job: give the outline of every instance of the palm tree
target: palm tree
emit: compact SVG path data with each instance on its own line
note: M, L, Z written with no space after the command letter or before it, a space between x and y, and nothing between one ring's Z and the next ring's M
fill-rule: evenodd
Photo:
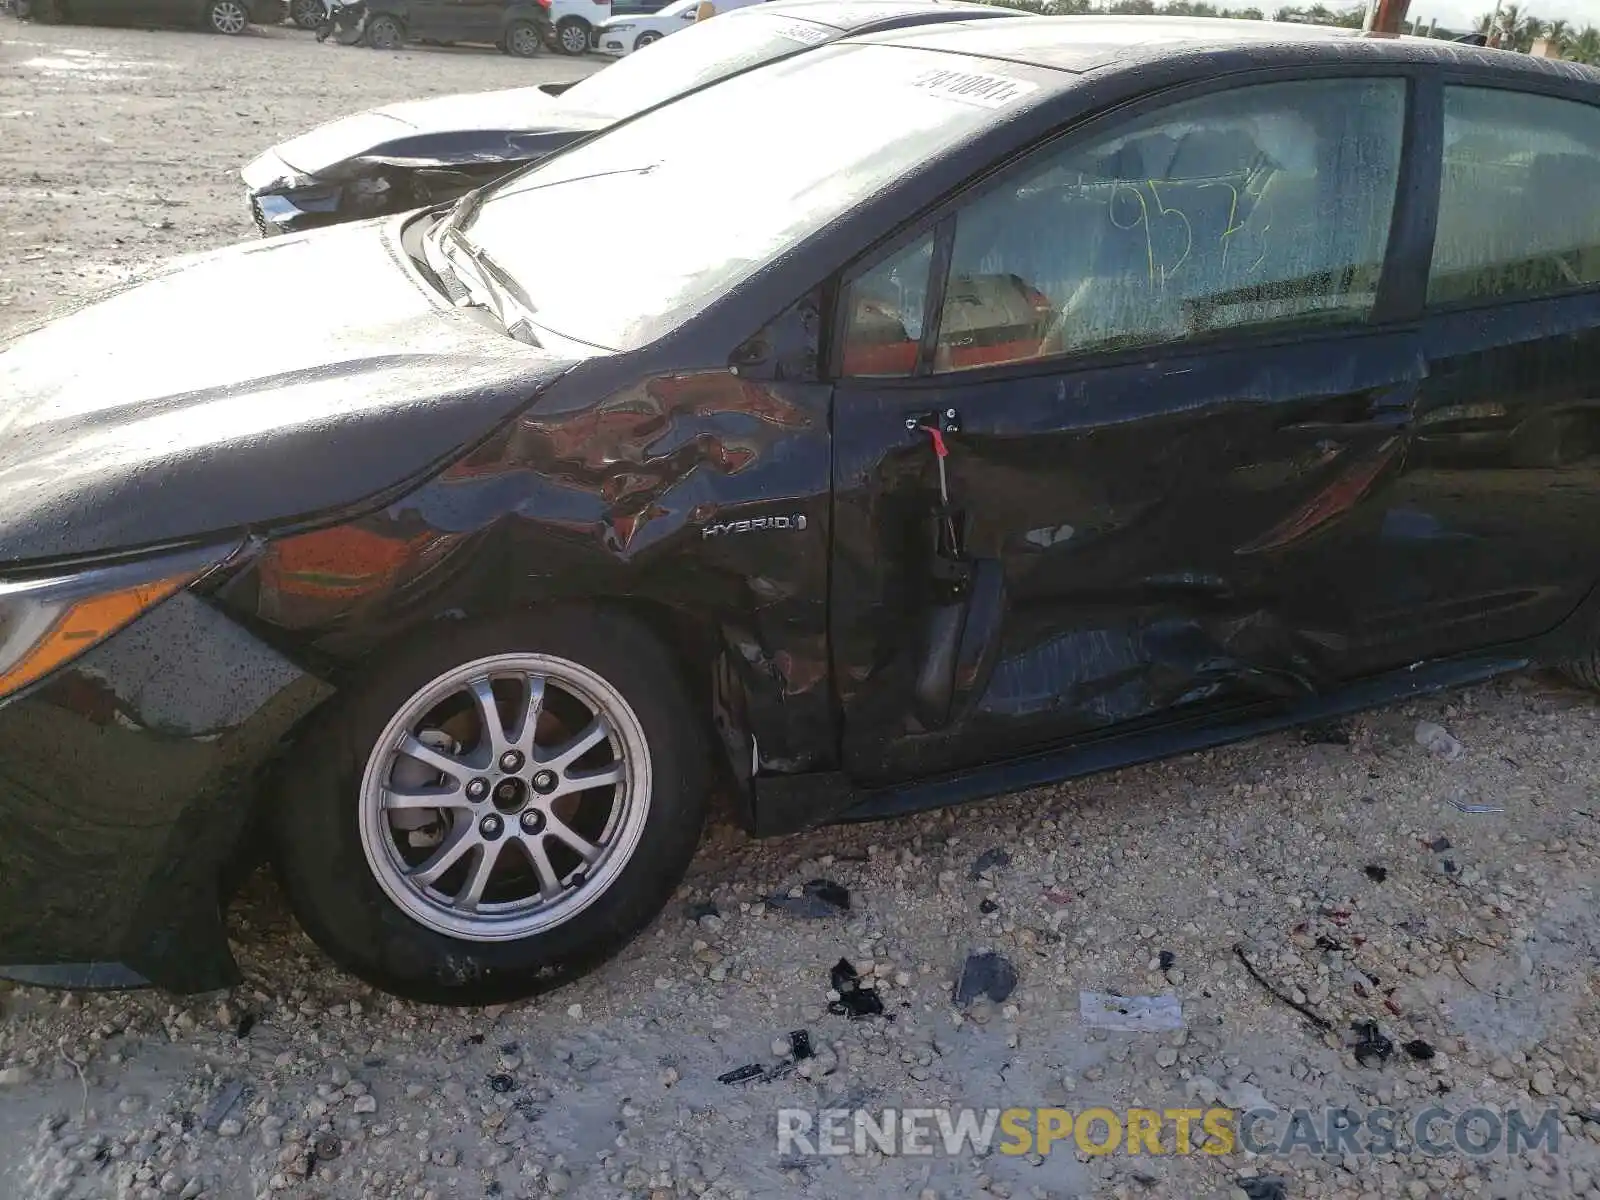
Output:
M1594 65L1600 65L1600 30L1593 26L1587 26L1572 38L1565 52L1568 57L1576 61Z

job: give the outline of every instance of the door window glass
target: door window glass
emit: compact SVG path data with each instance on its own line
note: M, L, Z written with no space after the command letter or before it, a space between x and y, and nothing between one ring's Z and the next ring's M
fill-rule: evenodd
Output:
M1429 285L1430 303L1466 302L1547 294L1600 282L1600 108L1562 99L1491 89L1453 87L1445 89L1444 162L1438 226Z
M914 373L921 341L934 239L930 234L904 248L855 280L847 290L845 302L847 318L842 367L843 375L855 377L905 376Z
M1360 322L1372 311L1383 266L1400 167L1406 88L1401 80L1337 80L1258 85L1196 99L1138 118L1101 138L1045 153L959 213L934 367L952 371L1052 356L1173 342L1226 330L1307 321Z

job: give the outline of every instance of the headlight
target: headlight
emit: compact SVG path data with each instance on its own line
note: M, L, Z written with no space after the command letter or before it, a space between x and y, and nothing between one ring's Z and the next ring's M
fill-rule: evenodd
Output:
M612 33L621 33L634 29L634 24L623 24L602 26L600 30L601 34Z
M70 575L0 584L0 698L23 689L91 649L229 557L236 547L231 544L90 569Z
M304 174L289 166L269 150L242 168L240 174L247 187L252 191L281 190L295 190L321 185L320 181Z

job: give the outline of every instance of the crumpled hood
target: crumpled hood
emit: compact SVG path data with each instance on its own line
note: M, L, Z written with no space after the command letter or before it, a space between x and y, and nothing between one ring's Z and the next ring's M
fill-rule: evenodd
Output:
M308 176L319 176L352 159L436 160L450 162L482 157L497 151L504 157L516 158L526 151L527 135L588 132L604 121L592 114L564 111L558 100L534 86L492 92L451 95L401 103L362 112L327 123L274 147L243 170L247 184L258 189L272 181L266 178L280 162Z
M418 477L493 429L572 365L514 340L465 311L452 309L406 268L381 222L365 222L256 243L171 262L158 277L52 322L0 351L0 562L98 553L282 521L348 506Z

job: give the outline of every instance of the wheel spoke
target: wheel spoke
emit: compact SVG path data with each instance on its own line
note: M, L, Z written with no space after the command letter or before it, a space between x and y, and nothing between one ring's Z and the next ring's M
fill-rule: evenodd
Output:
M473 869L466 884L455 899L455 905L458 909L477 911L504 844L500 840L482 843Z
M386 788L383 793L383 809L390 811L469 808L470 803L460 788L436 788L415 790Z
M459 821L446 840L427 861L408 872L410 880L425 888L430 888L460 860L478 841L472 821Z
M588 727L562 746L555 749L541 764L562 773L571 764L608 737L610 733L609 725L603 717L597 717Z
M555 838L564 843L579 855L587 865L591 865L601 855L601 848L584 838L558 817L550 815L543 836Z
M401 740L397 748L399 752L426 765L459 783L465 779L469 771L466 765L421 741L411 734L406 734Z
M491 762L507 747L505 730L501 719L490 679L485 676L470 681L469 689L475 702L481 723L483 743L488 749Z
M560 883L544 845L544 833L534 835L524 835L519 840L533 867L537 878L541 899L549 902L559 897L562 891Z
M532 675L527 678L527 695L521 719L510 739L510 744L520 750L530 761L535 757L534 744L538 722L543 709L546 680L541 676Z
M556 794L558 795L578 792L623 783L625 776L625 766L618 760L589 771L570 771L565 773Z

